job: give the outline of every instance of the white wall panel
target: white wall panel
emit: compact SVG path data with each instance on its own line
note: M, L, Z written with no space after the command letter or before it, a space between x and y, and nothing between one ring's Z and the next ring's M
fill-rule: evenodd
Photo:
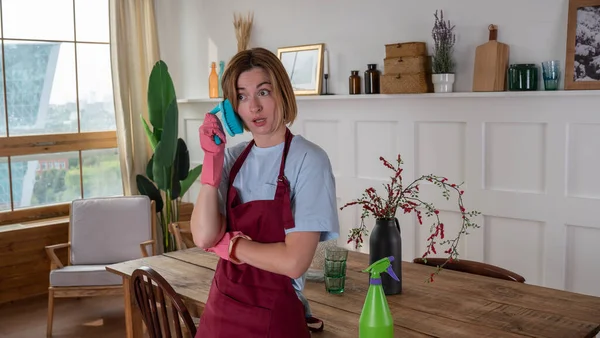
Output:
M450 181L459 183L465 181L465 157L466 123L462 122L417 122L415 126L416 140L416 158L417 176L430 174L446 176Z
M483 228L485 236L485 251L484 262L500 266L522 275L528 283L535 284L542 284L544 244L543 246L544 224L541 222L508 218L502 217L486 216L484 221Z
M485 129L485 189L535 193L544 193L545 187L546 125L541 123L524 123L512 122L510 123L487 123Z
M361 178L370 179L387 180L393 173L389 168L385 167L379 158L382 156L388 161L393 162L397 157L396 136L397 138L397 123L394 121L357 121L354 140L356 145L357 155L355 159L357 171L357 177Z
M600 184L598 162L600 155L600 124L591 124L576 123L568 125L568 138L567 169L567 192L569 196L587 198L600 198Z
M588 227L569 225L567 226L566 247L566 268L565 289L571 291L600 296L600 265L598 262L600 251L597 244L600 243L600 222L596 221L594 227Z

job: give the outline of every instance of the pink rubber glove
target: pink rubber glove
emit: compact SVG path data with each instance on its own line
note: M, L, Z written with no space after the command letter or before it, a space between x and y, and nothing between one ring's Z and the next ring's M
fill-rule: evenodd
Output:
M204 156L203 165L201 173L201 183L210 185L218 188L221 180L224 158L226 139L221 122L214 114L206 113L204 121L199 130L199 135L201 147L204 151ZM221 139L221 143L217 145L214 140L214 135L216 135Z
M250 240L252 239L239 231L234 231L232 232L226 232L219 242L214 246L204 250L207 252L212 252L216 254L221 258L232 262L236 264L241 264L241 262L235 258L234 250L235 248L235 242L240 238L244 238Z

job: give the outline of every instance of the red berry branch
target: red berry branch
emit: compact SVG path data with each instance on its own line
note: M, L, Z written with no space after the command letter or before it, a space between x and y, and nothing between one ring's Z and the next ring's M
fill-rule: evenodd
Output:
M399 154L395 166L382 157L379 158L383 165L393 171L391 182L383 185L385 189L385 197L381 197L373 187L367 188L360 198L350 202L341 207L340 210L353 205L362 205L361 226L351 229L348 238L348 243L354 242L355 249L362 247L363 237L369 234L364 222L365 217L372 216L376 219L395 219L398 209L402 209L403 213L415 213L421 226L423 222L423 213L427 218L434 217L434 221L430 228L430 235L427 239L426 251L422 256L425 260L429 254L437 254L436 246L450 245L444 252L448 257L444 263L436 268L435 272L428 277L428 281L432 282L434 278L444 267L448 263L458 259L458 252L457 248L462 235L469 235L468 229L481 227L470 219L481 213L477 211L467 211L463 204L463 196L464 192L461 188L462 184L449 183L447 178L430 174L421 176L405 187L403 187L401 166L403 162ZM423 181L428 181L442 189L442 194L448 201L452 192L457 192L457 204L462 216L462 225L456 237L452 239L445 239L445 230L439 216L439 211L433 204L422 200L419 196L419 184Z

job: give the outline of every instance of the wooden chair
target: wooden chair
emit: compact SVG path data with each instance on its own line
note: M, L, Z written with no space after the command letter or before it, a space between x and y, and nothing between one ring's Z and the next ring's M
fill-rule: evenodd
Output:
M151 268L143 265L132 273L131 293L135 296L137 305L140 310L150 338L170 338L173 334L178 338L184 337L184 331L193 338L196 333L196 327L191 316L182 300L167 281L157 272ZM182 330L182 322L184 326Z
M52 335L54 308L54 298L84 297L118 295L123 293L121 277L106 271L106 265L149 256L147 246L152 245L151 255L156 255L155 241L156 219L154 202L144 195L115 197L82 199L72 201L70 206L69 241L65 243L47 246L45 249L51 262L49 279L48 302L47 337ZM58 258L56 250L66 248L68 260L66 265Z
M196 247L193 241L193 237L191 231L190 221L182 221L178 222L174 222L169 224L169 232L174 235L175 240L176 250L182 250L191 248Z
M525 283L525 278L517 273L492 265L485 263L460 259L460 260L445 264L444 269L452 270L490 277L522 283ZM422 258L415 258L413 261L414 263L437 267L445 262L447 258L427 258L426 261Z

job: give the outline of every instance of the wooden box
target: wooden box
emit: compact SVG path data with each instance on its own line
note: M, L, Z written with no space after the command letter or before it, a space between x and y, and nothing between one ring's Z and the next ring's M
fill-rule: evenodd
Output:
M398 74L415 73L419 73L426 72L428 68L428 56L407 56L403 57L384 58L384 74Z
M380 86L382 94L391 94L414 93L426 93L431 91L431 84L429 72L420 72L422 73L404 74L383 74L380 78Z
M386 58L402 57L409 56L427 56L426 43L424 42L405 42L407 43L386 44L385 46Z

